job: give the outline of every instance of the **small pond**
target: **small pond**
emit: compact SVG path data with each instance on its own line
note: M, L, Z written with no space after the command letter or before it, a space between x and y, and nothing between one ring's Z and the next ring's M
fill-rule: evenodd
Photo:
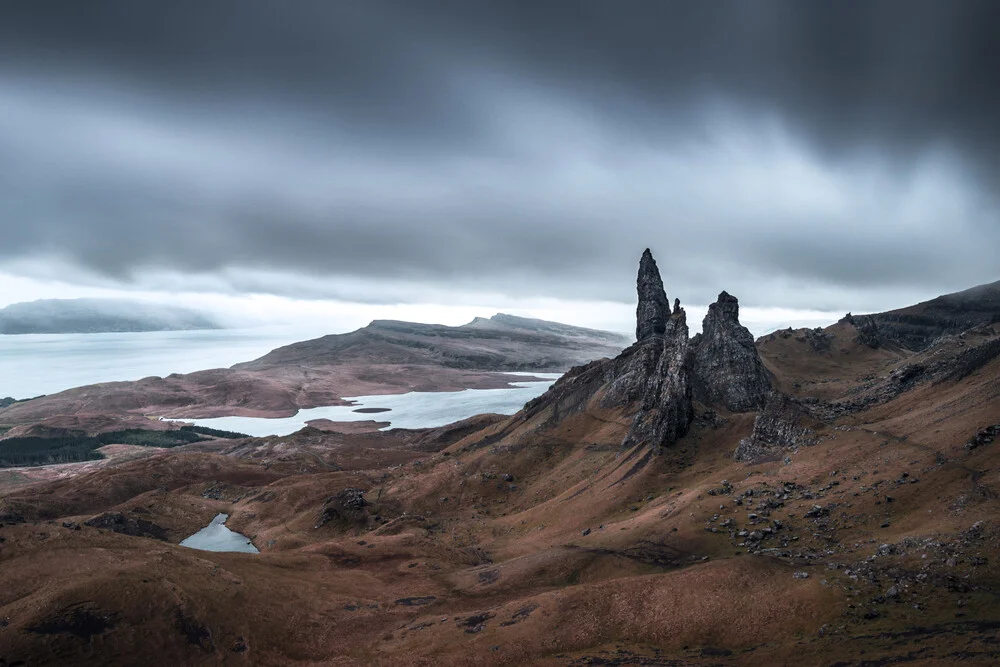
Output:
M224 513L220 513L210 522L208 526L180 542L180 546L206 551L227 552L259 553L259 551L246 536L231 530L224 525L229 516Z

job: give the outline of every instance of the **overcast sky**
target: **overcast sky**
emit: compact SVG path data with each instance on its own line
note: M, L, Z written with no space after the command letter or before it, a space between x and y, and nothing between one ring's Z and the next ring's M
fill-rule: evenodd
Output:
M295 0L118 0L32 0L0 4L0 304L47 296L137 295L290 319L324 312L351 324L383 315L452 322L502 310L628 331L633 327L635 267L645 246L654 250L669 294L698 311L724 289L738 296L748 315L772 326L895 307L1000 278L1000 4L991 0L863 2L652 2L644 0Z

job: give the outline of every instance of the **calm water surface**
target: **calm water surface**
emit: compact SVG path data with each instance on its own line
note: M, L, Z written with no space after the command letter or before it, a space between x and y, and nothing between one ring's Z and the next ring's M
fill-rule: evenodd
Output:
M130 380L223 367L255 359L280 346L320 336L331 332L286 328L259 328L255 329L129 333L0 335L0 397L26 398L58 392L69 388L101 382Z
M326 419L339 422L372 420L391 423L387 428L434 428L482 413L515 414L526 402L541 394L551 386L559 374L532 374L547 379L537 382L515 382L512 388L496 389L470 389L454 392L413 392L395 395L348 397L356 404L349 406L331 406L300 410L294 417L285 418L222 417L218 418L186 420L202 426L239 432L254 436L287 435L304 427L309 420ZM383 408L389 411L370 414L355 412L364 408Z
M224 525L229 516L224 513L220 513L211 521L209 525L191 536L180 542L180 546L206 551L227 552L259 553L259 551L246 536L231 530Z

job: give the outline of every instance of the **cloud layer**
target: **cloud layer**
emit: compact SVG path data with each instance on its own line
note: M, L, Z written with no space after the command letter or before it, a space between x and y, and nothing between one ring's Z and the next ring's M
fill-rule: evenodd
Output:
M0 265L20 274L134 288L255 292L379 303L410 302L451 289L532 298L629 301L635 261L646 245L656 252L671 297L703 305L724 287L750 305L861 311L881 308L999 278L1000 217L995 186L1000 170L999 6L994 2L673 3L558 1L176 2L36 2L7 4L0 11Z

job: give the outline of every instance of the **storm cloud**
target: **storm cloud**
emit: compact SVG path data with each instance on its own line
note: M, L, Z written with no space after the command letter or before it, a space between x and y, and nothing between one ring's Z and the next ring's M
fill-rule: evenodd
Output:
M0 269L148 289L161 280L178 286L390 303L416 299L413 288L630 302L632 270L643 247L654 248L671 297L703 305L724 287L750 305L826 309L878 309L1000 278L1000 211L996 183L1000 182L1000 5L994 2L712 2L443 0L265 2L261 0L186 2L35 0L0 7Z

